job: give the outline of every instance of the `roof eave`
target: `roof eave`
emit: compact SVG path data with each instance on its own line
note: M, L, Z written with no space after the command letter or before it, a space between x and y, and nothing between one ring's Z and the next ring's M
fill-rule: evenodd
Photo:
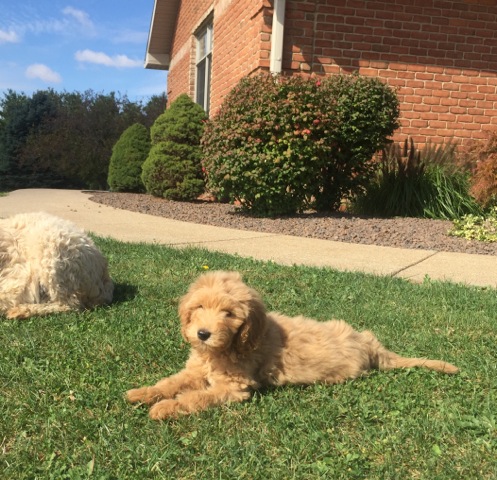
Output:
M146 69L165 70L169 70L170 59L170 55L166 54L151 54L147 52L145 60L144 67Z
M170 65L172 44L175 27L179 8L180 0L154 0L154 7L150 27L145 59L144 66L148 69L153 69L168 70Z

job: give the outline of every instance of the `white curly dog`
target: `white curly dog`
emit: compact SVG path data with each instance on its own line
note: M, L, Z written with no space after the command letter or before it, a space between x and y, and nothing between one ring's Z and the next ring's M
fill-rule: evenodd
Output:
M43 212L16 215L6 219L0 219L0 314L10 319L27 318L36 315L43 315L73 310L87 309L98 305L107 304L112 301L114 285L109 275L107 261L88 235L73 223Z

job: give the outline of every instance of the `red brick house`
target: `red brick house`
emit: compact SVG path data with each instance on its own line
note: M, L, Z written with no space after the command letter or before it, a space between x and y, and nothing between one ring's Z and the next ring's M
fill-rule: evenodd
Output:
M451 138L461 143L473 138L481 138L486 130L497 129L497 0L491 0L155 0L144 67L168 70L167 94L170 101L186 91L212 115L216 111L231 88L245 75L261 71L270 71L287 75L298 74L325 75L358 71L361 75L376 76L397 89L401 105L401 127L396 136L400 140L410 135L419 144L429 140L439 143Z

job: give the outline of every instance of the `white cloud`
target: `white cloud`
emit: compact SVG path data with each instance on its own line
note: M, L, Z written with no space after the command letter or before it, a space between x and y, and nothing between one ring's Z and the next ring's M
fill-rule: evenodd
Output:
M88 14L81 10L76 9L72 7L68 6L62 10L64 15L72 17L82 26L86 29L93 31L95 27Z
M31 79L40 79L46 83L59 83L62 81L62 77L56 72L51 69L47 66L42 64L31 64L26 70L26 76Z
M1 30L0 28L0 44L5 43L16 43L20 41L20 39L19 35L15 32L11 30L9 31Z
M2 37L7 36L14 36L18 38L29 33L37 35L46 34L52 34L70 36L78 35L76 36L94 37L96 34L96 28L90 17L86 12L70 7L66 7L58 17L47 17L38 15L36 12L30 12L29 16L26 13L18 18L14 18L10 23L14 25L9 32L0 30L0 43L2 43Z
M110 56L102 52L96 52L88 49L76 51L75 59L79 62L93 63L110 67L125 68L134 68L143 66L143 62L139 60L135 60L131 59L125 55L120 55Z
M144 31L122 30L124 31L117 32L111 39L112 43L119 44L124 43L145 45L148 39L148 32Z

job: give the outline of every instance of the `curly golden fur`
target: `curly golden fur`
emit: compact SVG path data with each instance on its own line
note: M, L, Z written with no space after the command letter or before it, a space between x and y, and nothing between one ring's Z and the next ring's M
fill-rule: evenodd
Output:
M176 374L161 380L153 386L134 389L127 392L127 400L151 405L150 418L159 419L196 412L221 403L247 400L255 388L271 385L324 383L333 384L355 378L372 369L389 369L420 366L446 373L457 373L457 367L443 361L402 357L384 348L370 331L357 332L343 321L320 322L300 316L292 318L276 313L268 313L258 293L243 283L239 273L218 271L205 274L193 283L179 305L182 336L192 345L191 353L184 369Z
M43 212L19 214L9 218L0 220L0 314L10 319L19 319L77 309L84 309L111 302L114 286L108 272L107 261L88 236L73 223Z

